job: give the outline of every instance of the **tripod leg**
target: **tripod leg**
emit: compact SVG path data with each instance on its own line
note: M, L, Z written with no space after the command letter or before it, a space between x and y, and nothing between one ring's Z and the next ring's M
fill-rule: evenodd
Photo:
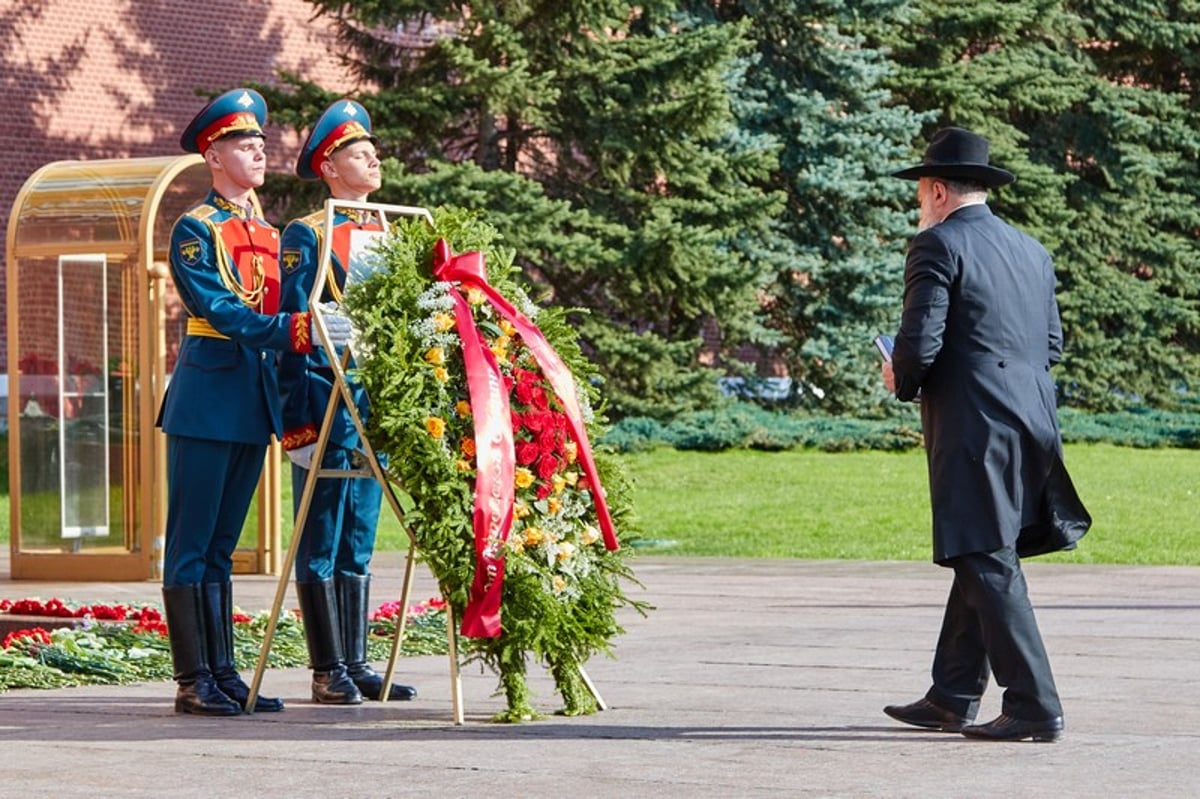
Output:
M401 648L407 620L407 610L411 594L411 586L414 573L416 551L414 546L409 547L400 600L400 612L395 635L383 682L383 686L390 686L394 677L397 661ZM386 702L388 698L388 691L382 691L379 701Z
M599 710L603 711L608 709L606 704L598 692L594 684L581 665L578 669L579 674L586 687L596 701Z
M451 606L447 603L447 635L449 647L449 662L451 681L451 689L454 724L460 726L464 724L464 718L462 696L462 688L457 648L457 626L454 612Z

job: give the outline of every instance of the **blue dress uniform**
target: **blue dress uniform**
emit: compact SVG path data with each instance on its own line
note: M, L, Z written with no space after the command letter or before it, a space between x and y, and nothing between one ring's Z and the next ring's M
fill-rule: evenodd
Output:
M272 435L283 434L276 367L277 350L306 352L312 348L309 314L279 311L278 231L263 219L260 208L244 209L213 190L202 202L179 217L172 230L169 259L173 280L187 315L187 331L160 411L159 424L167 435L168 504L163 592L178 687L176 711L209 715L230 715L244 710L249 691L234 666L232 630L232 558ZM267 112L264 99L252 90L236 89L213 100L189 125L180 142L184 150L204 153L213 142L229 136L261 136ZM281 701L259 696L255 711L283 710Z
M382 495L381 486L371 478L334 479L322 478L316 483L298 548L296 564L297 594L301 604L313 670L313 700L331 704L355 704L366 698L379 699L383 680L367 663L370 563L373 552ZM383 231L377 213L352 209L335 209L332 232L330 269L323 274L318 270L326 217L322 211L291 221L284 231L281 248L283 310L306 312L315 280L322 280L321 302L341 302L353 231ZM284 448L290 452L315 443L334 387L334 374L324 349L284 355L279 370L283 394ZM342 99L326 109L313 128L297 160L296 173L305 180L318 179L322 163L344 146L367 139L374 142L369 115L358 102ZM334 414L321 468L348 470L361 463L361 441L348 409L342 403ZM294 509L298 512L309 470L293 463ZM354 402L364 423L370 408L362 387L352 383ZM415 689L392 685L389 699L412 699Z

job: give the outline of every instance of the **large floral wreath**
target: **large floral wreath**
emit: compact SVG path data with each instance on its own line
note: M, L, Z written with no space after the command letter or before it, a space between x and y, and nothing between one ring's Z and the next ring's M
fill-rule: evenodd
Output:
M433 227L421 220L399 222L375 249L380 262L373 275L349 290L345 305L356 326L357 375L371 399L369 434L373 446L388 455L388 471L403 490L404 520L463 627L467 654L496 670L509 707L496 718L513 722L535 716L525 679L527 653L550 668L567 715L593 712L597 706L580 668L596 652L611 653L611 640L622 631L615 614L622 606L645 607L623 593L622 583L633 578L627 563L628 547L619 547L614 530L628 543L628 485L615 460L587 445L597 434L595 375L561 309L539 309L516 281L513 252L493 245L499 234L475 213L439 209Z

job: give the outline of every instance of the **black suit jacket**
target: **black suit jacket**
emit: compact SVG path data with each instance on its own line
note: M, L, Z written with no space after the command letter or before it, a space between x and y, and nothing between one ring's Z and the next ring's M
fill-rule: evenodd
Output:
M1062 355L1062 334L1055 295L1055 276L1049 255L1038 242L995 217L985 204L960 207L943 222L916 235L910 246L905 269L904 309L893 356L897 398L908 401L921 392L922 421L929 468L935 561L1011 546L1028 554L1071 546L1091 524L1061 462L1061 444L1050 368ZM1018 542L1022 529L1027 531L1025 544ZM1030 548L1031 535L1039 542Z

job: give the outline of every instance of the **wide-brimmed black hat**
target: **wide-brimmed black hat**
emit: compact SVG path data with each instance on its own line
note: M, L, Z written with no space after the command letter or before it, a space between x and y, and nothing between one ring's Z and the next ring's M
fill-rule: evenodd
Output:
M927 147L921 164L894 172L892 176L912 180L928 177L978 181L991 188L996 188L1013 182L1017 178L1012 173L989 164L989 143L986 138L961 128L951 127L941 129L934 134Z

